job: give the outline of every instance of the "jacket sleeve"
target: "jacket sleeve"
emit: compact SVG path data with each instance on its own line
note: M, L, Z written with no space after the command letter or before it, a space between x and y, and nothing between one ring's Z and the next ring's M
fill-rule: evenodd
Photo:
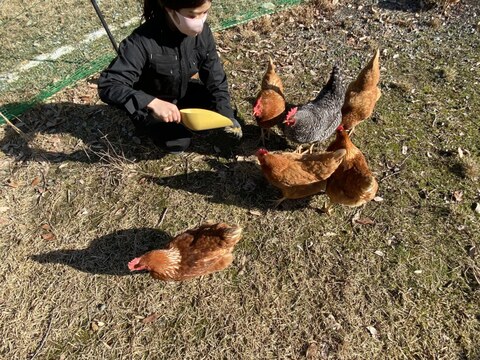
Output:
M199 71L200 80L205 84L207 91L213 96L216 106L217 112L231 119L234 119L234 113L230 104L230 97L226 75L219 57L217 53L216 44L213 35L209 26L205 24L204 31L206 52L205 57L200 64Z
M140 110L144 109L155 97L140 90L134 89L134 85L139 79L146 63L148 55L139 42L138 36L133 34L121 43L119 49L119 54L101 74L98 81L98 90L100 99L108 104L114 105L127 111L130 115L134 115Z

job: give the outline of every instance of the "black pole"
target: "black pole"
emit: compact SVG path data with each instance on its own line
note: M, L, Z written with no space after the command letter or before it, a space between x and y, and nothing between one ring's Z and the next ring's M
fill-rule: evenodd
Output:
M99 8L97 3L96 0L91 0L91 2L103 26L115 50L118 55L118 47L116 42L104 18L102 13Z

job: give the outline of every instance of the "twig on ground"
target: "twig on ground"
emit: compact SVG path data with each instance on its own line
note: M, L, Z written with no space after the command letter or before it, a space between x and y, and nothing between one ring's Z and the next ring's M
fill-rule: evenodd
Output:
M188 181L189 175L188 177L189 169L189 165L188 158L185 158L185 171L186 181Z
M8 125L23 139L28 142L29 140L27 135L10 121L4 114L0 112L0 116L6 123Z
M407 155L404 160L397 166L399 170L385 176L380 179L379 178L379 182L382 182L388 178L395 175L399 174L401 172L401 168L406 161L411 155Z
M49 333L50 332L53 319L53 310L52 310L48 324L47 329L42 339L34 353L30 358L29 360L34 360L43 348L45 344L48 337Z
M168 209L168 207L166 207L163 211L156 224L155 227L157 227L161 226L166 216Z

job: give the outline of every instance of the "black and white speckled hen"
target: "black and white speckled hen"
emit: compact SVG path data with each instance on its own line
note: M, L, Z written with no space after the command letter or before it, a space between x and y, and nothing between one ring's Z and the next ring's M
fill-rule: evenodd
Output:
M314 100L306 104L294 107L289 111L284 122L285 126L284 128L285 136L291 141L302 144L312 144L311 151L314 144L327 138L334 133L341 121L342 117L341 110L344 102L345 94L345 89L342 75L338 66L334 65L329 80Z

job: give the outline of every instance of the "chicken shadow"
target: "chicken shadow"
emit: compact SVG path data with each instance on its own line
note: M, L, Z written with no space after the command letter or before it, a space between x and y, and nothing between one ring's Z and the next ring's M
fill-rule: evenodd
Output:
M130 273L127 266L128 262L134 258L140 256L149 251L155 249L163 248L172 239L169 235L161 230L149 228L135 228L133 229L121 230L98 238L92 241L86 249L73 249L57 250L42 254L32 255L31 259L42 264L55 263L67 265L80 271L93 274L116 275L129 275Z
M214 203L226 205L232 205L250 210L259 210L263 211L272 210L282 211L287 210L293 210L308 207L310 198L295 200L287 200L275 209L273 205L274 201L280 198L281 194L280 190L274 187L267 182L262 173L259 165L252 161L243 161L224 163L223 164L213 159L207 161L212 169L211 171L202 170L189 172L177 175L161 177L150 176L145 178L145 180L162 186L174 189L180 189L191 193L195 193L203 195L205 200Z

